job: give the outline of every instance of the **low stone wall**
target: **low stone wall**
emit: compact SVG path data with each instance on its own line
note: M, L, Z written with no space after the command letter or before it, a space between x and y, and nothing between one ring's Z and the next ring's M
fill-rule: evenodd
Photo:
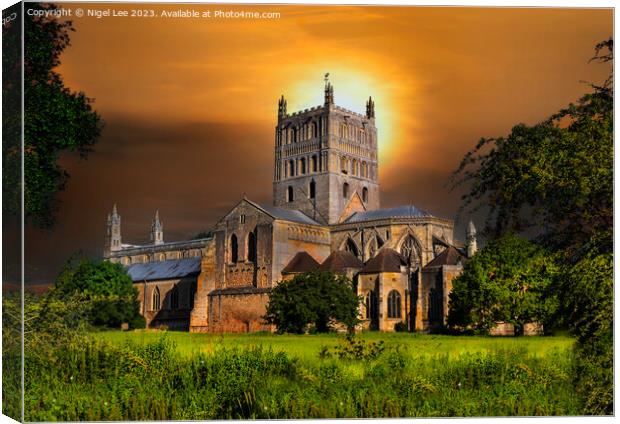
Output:
M273 326L265 323L262 317L265 315L271 289L267 288L258 288L251 286L247 287L237 287L213 290L209 295L209 332L240 332L273 331Z

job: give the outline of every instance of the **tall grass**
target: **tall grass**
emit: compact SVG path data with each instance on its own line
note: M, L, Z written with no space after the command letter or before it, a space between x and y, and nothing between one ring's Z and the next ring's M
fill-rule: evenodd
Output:
M381 354L363 359L348 359L330 355L300 359L288 353L258 346L215 346L208 352L197 352L191 355L180 354L171 337L159 334L154 341L135 343L128 340L116 343L91 337L70 345L52 348L48 357L38 355L26 360L26 421L81 420L146 420L187 419L369 417L550 415L573 415L579 413L570 378L572 359L569 349L552 351L543 356L534 355L526 349L514 347L492 351L481 351L455 356L448 352L418 355L405 345L396 343L388 346Z

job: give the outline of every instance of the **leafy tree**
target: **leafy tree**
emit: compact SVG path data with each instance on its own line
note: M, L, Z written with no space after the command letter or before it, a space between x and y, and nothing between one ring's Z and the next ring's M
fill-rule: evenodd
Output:
M203 230L198 233L193 237L190 239L195 240L212 237L213 233L212 230Z
M344 323L350 331L359 321L358 315L359 301L353 290L351 281L344 276L328 273L306 273L295 276L292 280L280 282L271 292L265 318L268 323L276 325L278 333L305 333L311 324L319 332L328 332L336 322Z
M557 266L546 251L535 244L515 235L508 235L496 240L491 241L479 252L467 262L462 274L454 280L451 294L448 320L449 326L467 328L487 333L498 322L507 322L514 325L517 334L522 334L524 324L531 322L544 322L554 313L558 306L558 298L549 291L558 275Z
M140 317L139 304L137 300L138 292L122 265L104 261L93 261L80 255L71 259L62 271L56 280L53 292L61 298L69 298L79 294L90 302L89 317L93 325L117 327L126 322L135 327L143 327L143 321Z
M102 124L101 117L92 109L92 101L82 92L74 92L64 85L62 77L55 70L60 64L60 55L70 44L69 34L73 29L71 21L60 21L51 15L45 16L24 15L25 49L23 64L24 68L24 199L25 215L29 221L42 228L52 226L58 205L57 193L66 187L69 175L58 163L60 154L64 152L75 152L85 159L100 135ZM3 179L4 211L16 215L20 213L20 195L19 184L20 173L10 172ZM13 137L3 144L3 164L21 164L20 147L11 141ZM17 55L10 55L2 60L7 70L13 70L21 65L21 58ZM16 81L21 81L21 76L13 81L3 79L3 93L10 94L16 90ZM52 4L29 4L29 8L53 11L58 8ZM6 100L14 103L13 95ZM3 30L3 36L11 34ZM15 63L5 63L10 60Z
M483 206L489 208L485 229L487 235L495 238L510 232L534 231L547 245L556 249L578 249L596 233L610 228L613 222L613 90L611 77L601 86L591 84L593 91L541 123L531 126L517 124L507 137L483 138L474 149L466 154L452 177L453 188L467 184L471 189L463 196L464 208L471 207L477 209ZM594 60L604 62L612 60L613 41L609 40L597 45ZM609 53L601 54L606 49Z

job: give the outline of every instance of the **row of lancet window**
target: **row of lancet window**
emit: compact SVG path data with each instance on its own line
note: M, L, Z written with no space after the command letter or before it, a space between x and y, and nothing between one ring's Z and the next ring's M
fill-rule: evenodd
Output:
M300 127L293 126L288 128L281 129L278 133L278 145L295 143L311 139L318 136L320 128L317 122L313 121L305 124Z
M248 233L247 239L246 260L250 262L256 263L257 259L257 245L256 230ZM240 261L239 243L237 237L234 233L230 238L230 251L229 258L231 263L236 263Z
M339 130L339 137L359 142L360 143L365 143L367 139L367 134L365 130L345 123L341 123Z
M388 295L388 310L387 312L388 318L402 318L402 301L400 293L396 290L391 290ZM373 319L377 317L377 298L376 294L372 289L366 294L365 301L365 315L366 319Z
M299 175L304 175L308 173L314 173L319 171L318 157L316 155L312 155L307 161L305 157L297 160L290 159L286 164L286 171L285 173L287 177L291 177Z
M308 187L307 197L313 201L316 197L316 182L313 180L309 182ZM286 195L286 201L290 203L291 201L292 203L295 199L294 190L292 186L288 186L287 188Z
M359 161L355 159L349 159L343 155L340 160L341 172L345 174L350 174L356 176L360 176L364 178L369 178L369 168L367 162L363 161Z

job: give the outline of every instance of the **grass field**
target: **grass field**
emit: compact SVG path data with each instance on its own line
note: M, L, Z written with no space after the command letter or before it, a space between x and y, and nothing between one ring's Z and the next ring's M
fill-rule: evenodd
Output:
M93 333L96 338L116 344L128 341L142 344L154 342L164 336L169 340L175 343L177 351L186 357L200 353L209 353L219 348L244 348L261 346L265 348L271 348L275 351L283 351L304 361L315 361L321 348L337 345L345 336L336 334L314 335L279 335L270 333L216 334L208 334L181 332L164 332L153 330L137 330L128 332L112 331ZM552 354L560 354L571 348L574 339L559 336L549 337L501 337L422 335L407 333L390 333L368 332L361 335L363 339L370 341L384 341L387 348L401 345L405 354L412 357L421 356L429 358L447 355L452 358L475 353L491 353L503 350L522 350L528 355L534 357L542 357Z
M199 334L156 331L94 332L82 341L52 349L49 353L33 354L26 362L26 421L173 420L305 418L406 417L573 415L581 412L572 382L573 359L571 339L564 337L533 337L507 338L371 333L362 334L351 342L339 335Z

